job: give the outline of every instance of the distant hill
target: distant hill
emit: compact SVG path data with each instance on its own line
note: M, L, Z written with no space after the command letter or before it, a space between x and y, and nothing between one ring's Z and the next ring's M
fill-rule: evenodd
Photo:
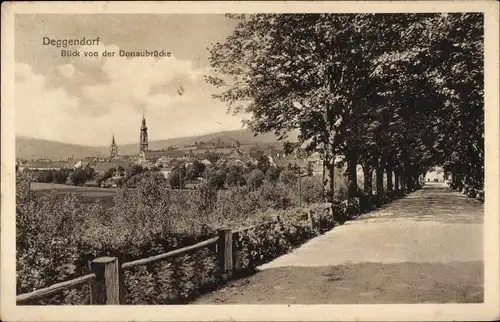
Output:
M16 137L16 158L31 159L44 158L56 160L60 158L63 159L73 156L78 159L88 156L109 156L109 147L92 147L52 141L25 137ZM245 150L254 145L259 144L263 146L281 146L281 141L278 141L278 137L273 134L265 134L256 136L250 131L246 129L240 130L218 132L196 136L174 138L154 141L149 141L149 148L152 150L165 149L172 145L178 148L184 148L185 145L193 145L197 142L206 142L215 141L219 139L224 142L234 142L239 141L243 150ZM138 142L132 144L118 145L119 154L124 155L133 155L138 153ZM294 141L297 139L297 135L292 133L286 140Z
M24 137L16 137L16 158L31 159L50 159L55 160L62 159L66 159L73 156L75 158L82 158L88 156L104 156L110 153L104 153L100 149L92 147L53 141L48 140Z
M206 142L215 141L219 139L224 142L234 142L239 141L243 149L247 146L259 143L266 146L273 145L282 145L281 141L278 141L278 137L273 134L265 134L256 136L250 131L246 129L241 130L225 131L195 136L174 138L161 140L151 141L149 143L149 149L153 150L166 149L170 146L174 146L177 148L182 148L186 145L193 145L197 142ZM120 154L138 154L138 143L131 144L119 145L118 148ZM287 140L295 141L297 138L297 134L288 136ZM101 147L102 151L107 151L110 147Z

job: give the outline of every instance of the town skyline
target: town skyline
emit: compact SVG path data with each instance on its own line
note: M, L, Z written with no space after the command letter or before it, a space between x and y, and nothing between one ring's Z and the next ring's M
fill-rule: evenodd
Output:
M114 132L110 131L108 136L104 137L102 143L96 144L83 144L67 142L59 140L51 139L46 139L33 136L20 135L16 135L16 138L21 138L39 140L44 140L53 142L58 143L80 145L89 147L102 148L109 147L114 135L117 146L118 145L131 145L135 144L139 145L140 139L132 139L125 142L121 141L119 137ZM244 127L232 129L227 130L213 131L204 132L191 135L175 136L169 137L153 138L148 141L151 142L155 142L160 141L181 139L188 138L201 137L206 135L222 133L229 132L247 131L251 132L248 128Z

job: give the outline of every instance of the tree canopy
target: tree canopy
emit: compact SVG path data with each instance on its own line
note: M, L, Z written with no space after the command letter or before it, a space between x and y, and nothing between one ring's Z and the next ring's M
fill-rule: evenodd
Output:
M256 133L273 132L284 139L287 132L298 129L300 145L308 152L317 151L322 153L325 170L325 190L333 189L333 162L337 156L342 155L346 161L350 196L357 194L356 165L361 163L366 171L376 170L378 183L385 171L390 179L392 190L392 174L397 187L412 189L418 177L433 165L441 165L461 182L477 186L482 186L484 155L483 58L483 15L476 13L429 14L271 14L229 15L239 22L232 35L223 42L214 44L210 50L210 62L214 73L206 77L208 82L223 90L213 96L227 104L230 113L246 112L252 116L246 123Z

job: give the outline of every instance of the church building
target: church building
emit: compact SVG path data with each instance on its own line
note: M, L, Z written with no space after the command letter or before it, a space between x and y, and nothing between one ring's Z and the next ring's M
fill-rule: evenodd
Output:
M116 144L114 135L113 134L112 141L110 148L110 158L113 159L117 158L118 156L118 148Z
M148 151L148 129L146 125L146 121L143 113L142 124L140 131L140 152L144 152Z
M170 149L155 150L153 151L149 149L148 134L148 129L146 123L144 115L143 116L140 131L139 154L136 162L143 166L159 166L167 164L169 159L182 159L186 157L186 151L182 151Z
M148 161L146 158L146 153L148 150L148 130L145 118L143 113L142 124L140 130L140 134L139 151L140 149L139 156L139 164L144 165L148 163Z

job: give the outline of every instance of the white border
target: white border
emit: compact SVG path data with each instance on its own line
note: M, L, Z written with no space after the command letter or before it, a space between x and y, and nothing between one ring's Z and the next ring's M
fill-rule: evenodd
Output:
M2 3L1 84L1 130L1 220L1 307L0 318L4 321L114 321L122 320L147 321L201 321L224 320L259 321L299 321L306 320L321 321L342 320L346 321L359 320L373 321L388 320L392 321L455 320L494 320L500 318L499 297L499 255L500 251L499 228L499 90L499 4L495 1L413 1L385 2L381 1L331 2L312 1L294 2L185 2L87 2L36 2ZM14 14L19 13L215 13L235 12L239 13L260 12L370 12L374 13L407 12L485 12L485 139L486 145L485 187L486 195L484 229L485 281L485 304L343 305L204 305L170 306L70 307L15 307L15 300L15 147L14 98Z

